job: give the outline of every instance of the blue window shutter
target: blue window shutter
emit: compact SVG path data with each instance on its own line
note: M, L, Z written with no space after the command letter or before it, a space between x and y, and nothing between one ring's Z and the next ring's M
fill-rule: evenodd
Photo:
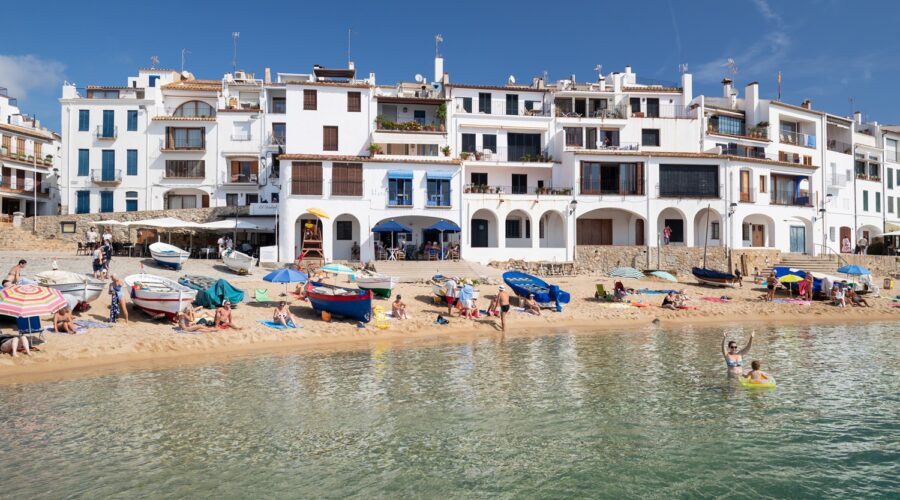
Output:
M137 211L138 206L137 204L137 200L135 199L128 199L130 200L126 200L126 211L131 212Z
M78 131L88 131L90 126L89 119L89 110L79 110L79 126Z
M129 110L127 113L127 131L137 131L138 125L137 110Z
M101 173L103 181L111 181L115 180L115 150L102 150L102 156Z
M90 191L77 191L76 194L76 213L81 214L90 213Z
M79 149L78 154L78 176L88 176L90 167L89 162L89 149Z
M101 195L101 204L100 211L106 213L113 212L113 192L109 191L104 191L100 193Z
M156 75L150 75L149 78L149 87L152 88L156 87L156 83L160 76Z
M138 175L138 154L137 156L138 151L130 148L127 152L127 175Z
M102 115L103 119L102 128L102 136L106 138L110 138L115 137L114 110L104 110Z

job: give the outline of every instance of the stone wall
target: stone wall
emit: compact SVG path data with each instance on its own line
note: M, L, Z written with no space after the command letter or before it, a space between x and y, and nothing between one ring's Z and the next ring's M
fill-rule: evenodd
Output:
M870 270L873 276L882 277L893 275L900 273L900 257L894 256L862 255L841 254L841 258L849 264L854 264L863 266Z

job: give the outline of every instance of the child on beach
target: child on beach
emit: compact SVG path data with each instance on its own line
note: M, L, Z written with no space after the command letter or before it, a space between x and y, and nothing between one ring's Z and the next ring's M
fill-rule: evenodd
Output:
M402 300L402 298L400 294L396 295L396 300L392 304L392 316L396 319L408 319L406 310L407 308L406 304Z
M768 383L769 379L768 375L764 372L760 370L761 364L760 360L753 360L751 363L751 371L744 375L744 377L749 379L751 383L764 384Z

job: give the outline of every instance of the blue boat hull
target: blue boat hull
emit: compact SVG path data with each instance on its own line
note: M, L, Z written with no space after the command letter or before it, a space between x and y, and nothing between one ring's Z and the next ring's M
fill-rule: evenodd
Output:
M371 320L372 300L372 291L345 288L314 282L309 282L306 289L308 298L314 310L318 312L326 311L333 315L352 319L366 323ZM327 295L316 292L316 288L322 287L340 290L353 293L345 295Z
M796 275L802 278L806 279L806 272L801 270L784 266L777 266L773 268L776 278L780 278L786 275L791 274ZM814 275L813 278L813 293L815 294L824 293L822 289L822 280ZM794 292L798 291L798 283L783 283L783 286L789 287Z
M567 304L570 300L570 293L561 290L556 286L548 284L542 280L534 276L519 272L514 271L510 271L503 274L503 280L517 296L524 297L533 294L536 302L544 304L558 302L562 304Z

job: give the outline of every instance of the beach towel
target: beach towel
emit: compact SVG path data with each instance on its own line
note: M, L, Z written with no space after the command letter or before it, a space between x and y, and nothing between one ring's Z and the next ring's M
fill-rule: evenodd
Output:
M631 306L627 303L601 303L603 304L598 304L599 307L608 308L628 308Z
M282 324L273 322L272 320L259 320L258 322L263 325L269 328L278 330L295 329L302 327L294 324L294 323L289 321L290 326L286 326Z
M698 310L699 308L695 306L691 306L681 305L680 306L676 306L676 309L681 310Z
M78 335L83 334L87 332L87 328L82 327L77 325L77 321L76 323L76 327L74 335ZM74 334L56 332L55 328L51 326L47 326L45 330L48 332L54 333L58 333L62 335L72 335Z
M629 304L633 307L643 308L652 306L651 305L651 304L643 302L630 302Z
M730 301L731 300L721 298L719 297L701 297L701 300L709 302L718 303L729 303Z
M679 293L675 290L656 290L644 288L637 290L637 293L644 294L667 294L671 292L672 293Z
M810 301L799 299L790 299L778 298L773 301L776 303L784 304L807 305L812 305Z
M110 328L113 326L110 324L105 322L101 322L93 320L76 319L75 323L77 327L82 327L87 329L98 328Z

